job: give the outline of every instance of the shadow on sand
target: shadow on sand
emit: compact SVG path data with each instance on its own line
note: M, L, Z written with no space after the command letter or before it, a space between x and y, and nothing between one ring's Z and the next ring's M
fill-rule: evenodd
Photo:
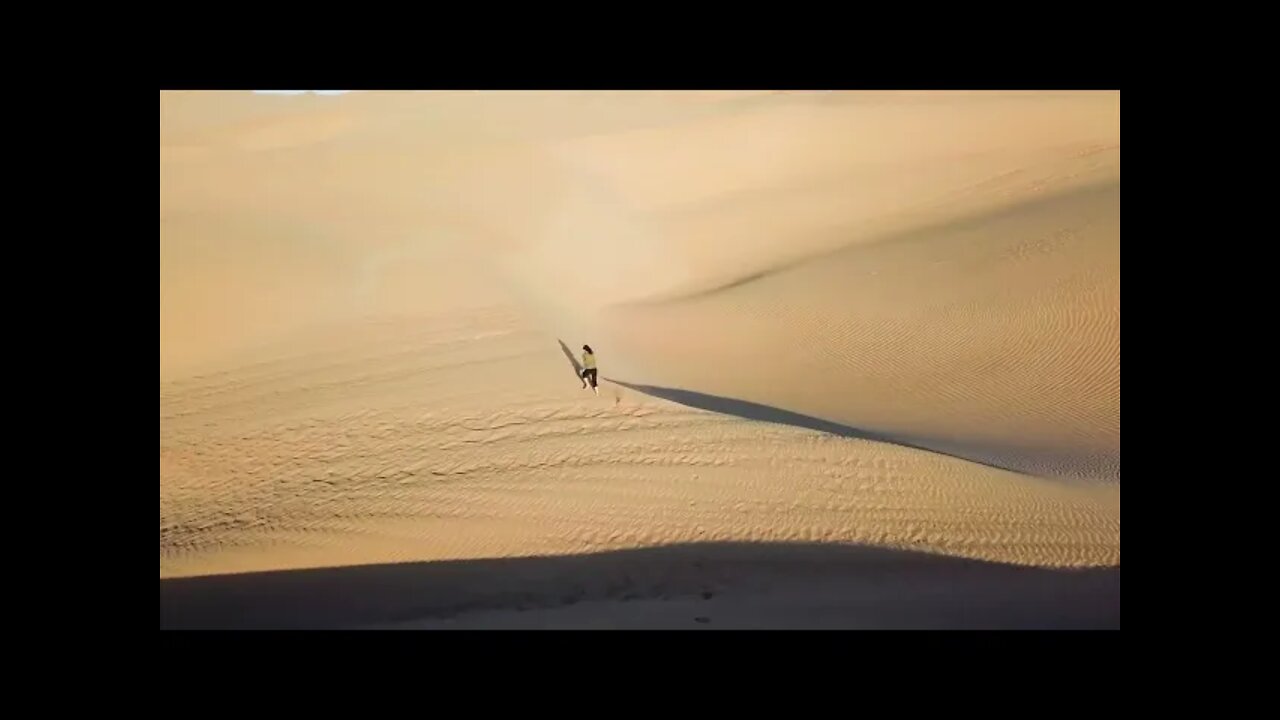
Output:
M572 352L562 340L558 340L559 343L562 350L575 370L575 378L580 381L582 380L582 374L583 368Z
M160 629L314 629L389 626L447 627L770 628L1120 628L1120 567L1079 570L1056 570L1006 565L903 550L833 544L740 543L696 543L581 555L389 564L168 579L160 581Z
M846 438L854 438L891 444L948 456L993 468L1018 472L1022 471L984 460L905 441L899 438L853 427L757 403L687 390L629 383L611 378L603 378L613 384L655 397L695 408L757 421L788 425L815 430Z
M861 429L782 409L753 402L687 390L629 383L611 377L601 376L600 380L644 394L695 408L756 421L775 423L810 429L846 438L854 438L891 444L948 456L985 466L1020 473L1021 469L1004 465L970 455L965 455L907 441L901 438ZM560 347L575 370L575 377L581 382L582 366L568 347L562 340L558 340Z

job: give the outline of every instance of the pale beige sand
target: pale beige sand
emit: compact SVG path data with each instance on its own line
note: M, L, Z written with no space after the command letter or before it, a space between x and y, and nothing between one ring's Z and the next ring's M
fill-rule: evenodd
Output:
M579 555L660 546L703 548L783 548L735 558L715 601L722 626L1119 626L1119 98L1117 93L660 93L356 94L328 97L175 92L161 95L161 578L487 558ZM418 603L324 618L322 625L680 627L702 581L637 593L628 583L575 594L585 571L548 568L525 613L506 606L513 588L478 587L460 596L408 586ZM896 561L799 552L807 573L781 579L770 569L795 545L901 552L895 591L854 592ZM604 378L600 398L582 390L559 343L596 346ZM1077 592L1083 613L1054 616L1045 601ZM1115 567L1114 577L1056 570ZM956 596L983 611L957 617ZM1054 569L1030 576L1006 565ZM951 557L1003 564L949 564Z

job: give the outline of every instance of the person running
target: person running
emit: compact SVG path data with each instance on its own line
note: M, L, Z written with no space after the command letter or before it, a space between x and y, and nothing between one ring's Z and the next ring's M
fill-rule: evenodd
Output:
M594 353L590 346L585 344L582 346L583 352L583 368L582 372L583 384L583 389L586 389L588 382L596 395L598 395L597 367Z

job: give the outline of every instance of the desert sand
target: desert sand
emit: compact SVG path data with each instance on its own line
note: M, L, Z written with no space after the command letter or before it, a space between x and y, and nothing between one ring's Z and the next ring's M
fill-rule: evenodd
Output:
M355 92L337 95L162 91L160 169L160 626L368 628L1119 628L1120 533L1119 92ZM576 370L584 342L597 350L600 396L583 389Z

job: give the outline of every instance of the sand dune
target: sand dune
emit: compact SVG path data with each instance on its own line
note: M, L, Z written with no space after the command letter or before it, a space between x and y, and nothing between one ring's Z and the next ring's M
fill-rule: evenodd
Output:
M650 378L780 406L849 424L870 426L901 440L1039 474L1118 480L1120 447L1119 184L1106 183L868 245L858 245L676 300L628 306L615 311L613 326L626 329L611 340L629 358L641 358ZM760 358L748 363L707 362L706 358Z
M718 627L1119 627L1119 98L1117 93L356 93L331 97L204 93L161 93L161 284L160 561L163 626L687 627L692 612ZM604 381L599 398L580 388L570 356L585 341L597 348ZM302 597L365 580L391 583L369 598L306 607ZM459 568L510 569L515 580L449 585ZM718 570L681 575L685 561Z

